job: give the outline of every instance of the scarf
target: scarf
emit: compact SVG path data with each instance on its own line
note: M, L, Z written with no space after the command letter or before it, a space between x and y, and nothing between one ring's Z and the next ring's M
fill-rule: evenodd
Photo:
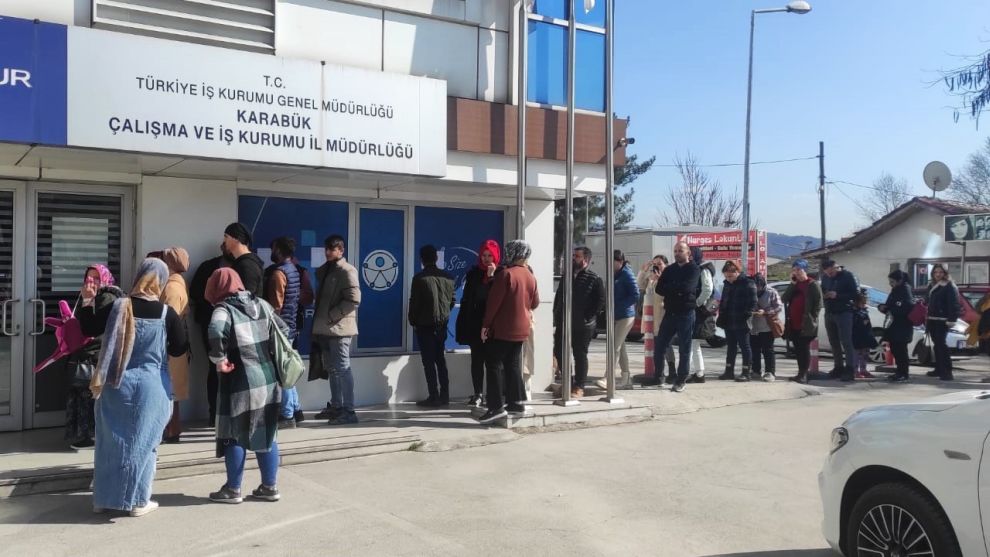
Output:
M95 263L87 267L84 276L88 273L89 270L94 270L98 272L100 282L99 287L110 286L116 285L114 278L108 267L102 264Z
M246 290L238 274L232 268L219 268L210 277L207 283L204 297L211 305L216 306L229 297L235 295L240 291Z
M487 251L492 255L494 264L496 268L499 266L501 258L499 244L494 240L489 239L484 241L479 248L478 255L478 262L477 266L483 271L482 280L483 284L487 284L493 279L488 274L487 266L482 262L481 257L484 252Z
M170 274L180 274L186 272L189 268L189 256L187 252L184 248L174 246L163 250L161 259L167 264Z
M106 384L118 389L133 351L135 335L135 322L131 300L125 297L115 301L108 318L107 325L96 368L91 381L91 386L100 389ZM168 269L165 263L159 259L147 258L140 264L130 295L134 297L152 301L159 301L162 290L168 278Z

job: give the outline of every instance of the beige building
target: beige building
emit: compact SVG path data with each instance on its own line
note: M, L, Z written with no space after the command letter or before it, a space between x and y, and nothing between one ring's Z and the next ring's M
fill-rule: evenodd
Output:
M970 241L965 244L946 241L944 237L944 216L988 212L987 206L970 206L946 200L923 197L915 197L872 224L826 248L804 252L803 256L813 258L828 256L857 275L861 283L886 290L887 276L892 270L899 269L909 273L915 286L927 284L930 268L935 263L944 263L957 284L985 284L990 282L990 241Z

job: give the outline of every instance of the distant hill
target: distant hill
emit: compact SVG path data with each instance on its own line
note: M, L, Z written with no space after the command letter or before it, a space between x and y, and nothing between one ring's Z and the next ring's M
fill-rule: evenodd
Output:
M772 257L785 259L793 256L805 250L805 246L808 245L813 248L820 246L820 238L802 235L787 235L768 232L768 254Z

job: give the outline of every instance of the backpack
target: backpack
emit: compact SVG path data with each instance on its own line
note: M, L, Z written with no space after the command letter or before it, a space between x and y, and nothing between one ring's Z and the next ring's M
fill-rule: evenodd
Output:
M927 304L922 300L916 300L908 316L908 320L915 326L920 326L925 324L927 318L928 308Z
M306 370L306 366L300 354L294 349L290 340L276 323L275 314L272 307L266 302L262 301L261 303L269 322L269 334L271 355L278 377L278 382L282 388L292 388Z

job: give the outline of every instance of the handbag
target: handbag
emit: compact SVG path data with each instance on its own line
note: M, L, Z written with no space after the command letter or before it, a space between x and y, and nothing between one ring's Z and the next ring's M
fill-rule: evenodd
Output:
M292 346L292 342L277 325L274 313L270 305L263 303L269 323L269 335L271 355L277 372L279 385L283 388L292 388L307 368L301 356Z
M765 315L765 318L769 327L772 338L782 338L784 335L784 327L780 320L775 318L775 316Z
M918 299L914 304L908 315L908 319L914 327L924 325L927 319L928 307L924 301Z

